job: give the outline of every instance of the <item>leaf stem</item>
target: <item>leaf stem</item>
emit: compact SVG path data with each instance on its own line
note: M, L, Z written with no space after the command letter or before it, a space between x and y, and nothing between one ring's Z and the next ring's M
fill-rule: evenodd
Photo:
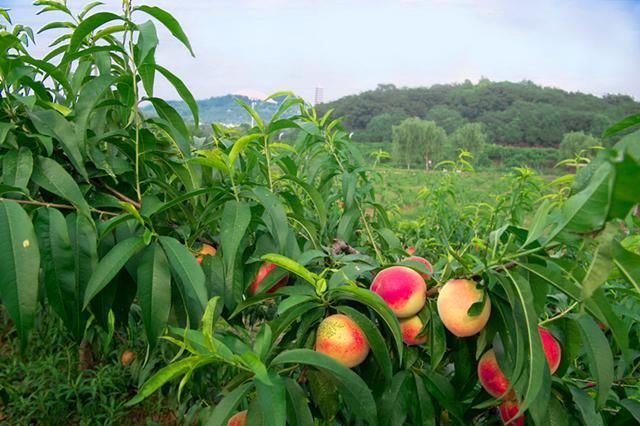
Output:
M567 308L558 314L552 317L546 319L540 322L539 325L541 326L561 318L563 317L569 313L577 306L579 302L577 300L573 303Z

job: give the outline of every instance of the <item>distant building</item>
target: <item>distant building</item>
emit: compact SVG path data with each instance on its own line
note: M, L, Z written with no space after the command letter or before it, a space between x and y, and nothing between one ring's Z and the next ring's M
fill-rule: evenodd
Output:
M317 105L323 103L324 91L324 89L320 87L316 87L315 90L314 106L315 105Z

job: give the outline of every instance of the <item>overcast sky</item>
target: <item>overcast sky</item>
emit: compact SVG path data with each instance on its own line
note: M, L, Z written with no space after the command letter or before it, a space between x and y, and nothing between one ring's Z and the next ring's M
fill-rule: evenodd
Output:
M426 86L437 83L476 81L483 76L493 80L531 80L539 84L601 95L608 93L626 93L640 100L640 1L630 0L481 0L146 0L146 4L163 7L177 17L190 39L196 55L195 59L166 32L160 31L158 62L182 77L198 99L253 89L269 93L279 90L292 90L311 101L315 87L323 87L326 100L375 88L378 83L392 83L398 86ZM0 6L11 8L14 22L30 25L36 29L55 16L51 13L37 16L30 0L0 0ZM35 55L40 57L53 34L39 34ZM171 98L177 97L166 83L158 82L158 94ZM118 10L122 0L105 0L105 9ZM86 1L69 0L70 7L78 10ZM137 13L139 22L147 19L143 14Z

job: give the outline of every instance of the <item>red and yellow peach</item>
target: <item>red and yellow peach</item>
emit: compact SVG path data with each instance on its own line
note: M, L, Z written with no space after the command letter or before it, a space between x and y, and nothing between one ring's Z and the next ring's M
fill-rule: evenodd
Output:
M370 289L381 297L388 305L398 318L406 318L414 315L422 309L426 301L426 283L420 274L410 268L403 266L393 266L382 270L377 274L372 283Z
M317 330L317 335L315 345L316 351L327 355L349 368L355 367L365 360L369 352L369 344L362 330L353 320L346 316L341 314L334 314L324 319L320 324Z
M217 252L216 248L208 244L203 244L196 254L197 254L196 259L199 264L201 264L203 260L204 256L214 256Z
M483 388L492 396L498 398L504 396L509 387L509 381L499 367L494 350L492 349L483 354L478 363L477 370L479 381Z
M421 319L417 315L412 317L400 320L400 327L402 338L405 344L410 345L421 345L427 342L427 337L426 333L421 336L418 336L424 325Z
M561 358L561 348L558 342L548 330L542 327L538 327L539 332L543 348L548 364L551 374L555 373L559 366Z
M501 419L503 423L507 426L523 426L525 418L523 414L514 419L514 416L516 416L519 410L519 405L516 400L512 399L503 402L499 405L498 410Z
M437 307L438 313L445 327L453 334L459 337L465 337L474 335L483 329L489 318L491 310L491 303L488 295L485 295L483 289L478 287L474 281L463 279L456 279L447 282L440 290L437 301ZM476 316L470 316L468 313L469 308L475 303L482 301L483 297L487 298L480 314Z
M227 425L228 426L245 426L246 419L247 415L247 410L244 410L239 412L235 414L228 420Z
M251 295L255 294L261 281L267 276L267 274L278 266L272 263L266 262L260 266L256 276L250 285L247 292ZM273 293L279 288L287 284L288 280L288 276L286 276L281 279L273 286L266 293Z
M411 256L404 259L406 260L410 260L419 262L425 265L426 269L432 273L433 273L433 268L430 262L423 258L418 256ZM429 280L431 277L431 275L426 273L420 273L420 275L424 278L422 279Z

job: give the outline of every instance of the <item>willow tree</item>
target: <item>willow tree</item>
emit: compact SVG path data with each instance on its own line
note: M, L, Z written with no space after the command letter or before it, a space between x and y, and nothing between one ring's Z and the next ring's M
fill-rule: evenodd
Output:
M415 117L406 119L399 125L393 127L393 158L397 164L404 165L408 168L419 159L424 160L425 167L428 171L430 162L434 162L441 158L447 138L446 132L433 121L426 121Z

